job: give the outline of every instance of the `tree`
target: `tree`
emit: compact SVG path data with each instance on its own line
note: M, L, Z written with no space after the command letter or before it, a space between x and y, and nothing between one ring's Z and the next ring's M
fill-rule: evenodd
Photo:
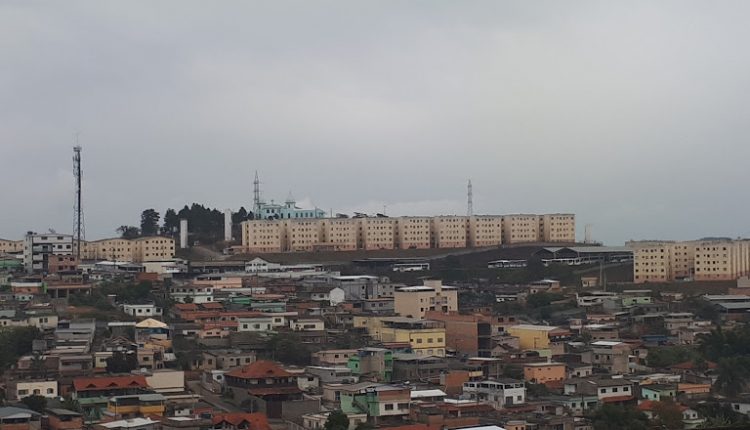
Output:
M138 367L137 357L134 353L128 354L118 351L111 357L106 360L106 371L109 373L128 373L134 370Z
M142 235L147 236L153 236L158 234L158 228L160 217L159 213L152 208L143 211L141 215L141 231Z
M679 430L684 428L682 413L679 406L675 402L670 399L653 403L653 412L656 419L656 424L664 428L671 430Z
M330 413L324 425L324 430L347 430L349 426L349 420L347 415L341 411L336 410Z
M122 225L116 230L120 235L124 239L132 239L136 238L140 236L141 232L137 227L133 226Z
M179 227L179 217L174 209L169 208L164 214L162 232L167 235L172 235L176 233Z
M716 380L715 385L719 392L729 397L733 397L741 393L745 389L750 378L750 365L746 357L728 357L719 360L717 370L718 376Z
M664 346L666 347L651 348L648 350L647 363L649 367L660 368L664 368L676 364L694 360L700 357L695 349L691 347L679 346Z
M21 399L21 402L30 409L34 411L39 413L43 413L46 408L47 401L46 397L39 395L33 394L35 395L28 396Z
M78 412L80 413L82 410L79 403L76 399L74 399L69 396L65 396L62 402L61 403L61 407L68 410Z
M233 224L238 224L248 219L248 214L247 210L246 210L243 205L238 211L233 213L232 216L232 220Z
M546 396L551 394L550 390L546 385L529 382L526 383L527 393L530 397L535 398Z
M556 294L543 292L539 292L541 293L532 294L527 297L527 306L530 308L537 308L547 306L549 306L552 302L563 299L563 294Z
M609 404L605 405L597 409L591 417L595 430L646 430L648 427L648 418L642 413L631 407L617 406Z
M47 373L44 356L40 352L34 351L31 358L30 368L37 376L46 377Z
M42 333L35 327L2 327L0 330L0 357L0 370L4 370L15 364L20 356L30 353L32 349L33 340L38 339Z
M726 403L710 402L696 404L695 408L700 415L706 418L707 422L704 428L725 427L735 426L741 424L746 424L749 420L747 415L738 412L732 409L731 405Z
M308 346L304 344L298 335L294 333L277 333L270 338L267 343L267 350L271 351L273 359L289 364L305 366L310 364L311 358L311 352Z

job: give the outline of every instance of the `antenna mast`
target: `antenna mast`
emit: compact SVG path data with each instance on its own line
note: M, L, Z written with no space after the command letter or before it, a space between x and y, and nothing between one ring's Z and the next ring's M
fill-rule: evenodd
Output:
M471 181L469 178L467 188L467 216L473 216L473 190Z
M81 147L78 143L79 131L75 135L75 139L76 145L73 149L74 153L73 162L73 170L75 181L75 191L74 218L74 234L76 242L75 251L75 255L78 260L80 260L81 254L81 245L83 240L85 240L85 235L84 218L82 206L82 184Z

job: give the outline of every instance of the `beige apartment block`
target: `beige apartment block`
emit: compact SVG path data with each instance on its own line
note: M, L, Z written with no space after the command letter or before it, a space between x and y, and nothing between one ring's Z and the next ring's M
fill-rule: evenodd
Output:
M316 245L322 242L322 223L320 219L299 220L291 219L283 221L283 242L285 250L294 252L301 251L312 251Z
M468 221L468 246L473 247L485 247L498 246L502 244L502 216L485 215L487 216L471 216Z
M547 214L539 216L539 236L542 242L552 242L575 243L575 214Z
M463 216L440 216L432 218L432 232L432 244L434 248L463 248L467 247L467 240L468 218Z
M719 241L700 241L695 243L695 280L709 281L730 280L735 280L739 278L750 274L750 241L744 240L721 240Z
M696 242L675 242L671 249L671 266L672 278L677 280L693 278L695 274L695 252Z
M133 240L134 246L134 262L146 262L170 260L174 258L175 252L175 243L174 239L160 236L152 236L148 237L142 237Z
M432 217L401 217L397 219L398 225L398 240L400 249L424 249L431 248L431 231Z
M398 220L395 218L378 218L358 218L359 224L359 240L360 248L367 250L386 249L394 249L396 245L397 224Z
M539 216L532 214L515 214L502 216L503 236L503 244L531 243L540 241L539 230Z
M133 240L118 238L111 238L85 242L81 246L81 252L83 259L98 260L107 260L112 261L114 260L131 262L135 261L135 255L134 250L135 246Z
M673 242L632 242L627 245L632 247L634 252L634 283L659 282L668 282L674 280L673 275L671 261L675 243Z
M4 253L19 252L23 251L24 245L24 240L13 241L13 240L0 239L0 253Z
M242 244L246 252L255 253L326 250L342 251L353 250L451 248L498 246L504 244L540 242L540 229L545 229L549 242L573 242L575 238L575 216L567 214L533 215L528 214L497 216L490 215L466 217L462 216L408 217L391 218L387 217L251 220L242 223Z
M86 242L83 242L81 249L82 259L87 260L101 260L135 262L140 262L161 261L173 259L175 254L175 242L172 238L157 236L151 236L133 239L112 238Z
M247 252L254 253L269 253L280 252L284 249L283 244L285 225L282 221L270 220L251 220L242 223L242 243Z
M425 280L422 286L416 286L404 287L397 289L394 293L394 308L396 313L401 316L421 319L425 318L426 312L430 311L447 312L458 311L458 291L456 287L443 285L441 280Z
M353 250L357 250L359 223L357 219L345 218L333 218L329 219L320 219L322 235L321 241L329 248L342 251Z
M634 283L657 282L668 282L685 279L693 279L699 281L713 281L734 280L744 276L750 275L750 240L738 240L720 239L714 240L676 242L632 242L627 245L634 249Z

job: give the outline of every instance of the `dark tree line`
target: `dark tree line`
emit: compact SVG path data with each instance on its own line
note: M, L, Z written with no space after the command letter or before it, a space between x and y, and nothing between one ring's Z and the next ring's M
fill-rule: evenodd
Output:
M19 357L31 352L33 340L41 337L41 332L35 327L2 327L0 330L0 345L3 345L0 349L0 371L4 370L15 364Z
M124 225L119 227L117 231L122 238L131 239L144 236L162 235L174 237L179 236L180 219L188 219L191 242L197 242L209 244L224 240L224 213L216 208L211 208L194 202L191 206L186 205L178 211L172 208L167 209L164 214L163 220L159 212L152 208L144 210L141 215L140 227ZM241 222L252 218L253 214L242 207L232 214L233 229L232 234L234 238L239 238L241 233ZM160 220L164 221L160 226Z

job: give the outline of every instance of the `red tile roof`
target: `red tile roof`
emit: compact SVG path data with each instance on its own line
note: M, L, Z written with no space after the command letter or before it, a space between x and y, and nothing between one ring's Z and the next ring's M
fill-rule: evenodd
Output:
M179 303L174 305L175 308L181 311L193 311L198 310L198 306L196 304L192 303L187 304L185 303Z
M650 400L643 400L639 405L638 403L637 409L641 411L652 411L654 407L657 402ZM678 408L682 412L690 408L681 404L677 404Z
M303 392L299 387L295 386L290 387L276 387L256 388L252 388L248 389L248 393L255 396L262 396L282 394L295 394Z
M291 377L293 375L282 368L281 366L274 362L265 360L259 360L241 368L230 371L226 373L226 376L248 379L256 379L282 377Z
M440 430L443 426L436 424L431 425L425 424L410 424L412 425L407 425L388 427L382 427L381 430Z
M122 389L127 388L145 388L148 386L144 376L136 375L127 375L129 376L107 377L79 378L74 379L73 384L76 392L95 390L101 390L109 388L118 388Z
M222 303L212 302L208 303L205 303L201 304L202 308L207 309L223 309L224 307Z
M601 399L602 404L603 403L611 403L624 402L629 401L634 399L634 397L632 396L614 396L612 397L605 397Z
M232 426L237 427L244 423L248 423L248 430L271 430L267 417L264 413L228 413L224 414L213 415L213 425L216 426L222 423L226 423Z

